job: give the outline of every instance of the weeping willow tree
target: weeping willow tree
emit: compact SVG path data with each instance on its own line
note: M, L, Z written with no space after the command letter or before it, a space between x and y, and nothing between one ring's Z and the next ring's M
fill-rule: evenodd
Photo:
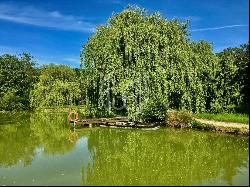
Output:
M84 46L81 55L82 63L84 68L82 85L84 85L84 97L87 107L94 112L105 111L108 113L120 111L126 108L129 119L138 120L143 112L153 105L161 105L163 109L183 109L190 110L194 112L200 112L212 110L217 107L221 95L217 93L217 85L221 69L219 63L218 57L213 53L211 45L205 41L193 42L189 40L188 22L181 22L175 19L171 20L167 20L158 13L149 14L143 9L129 6L120 13L115 14L109 19L107 24L97 27L95 32Z

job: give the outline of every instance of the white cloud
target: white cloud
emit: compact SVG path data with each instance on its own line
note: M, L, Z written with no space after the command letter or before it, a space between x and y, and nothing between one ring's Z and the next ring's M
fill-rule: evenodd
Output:
M79 66L80 62L80 58L72 57L67 57L62 60L64 60L71 63L76 64L78 64Z
M15 47L12 47L4 45L0 45L0 55L7 54L20 54L23 52L21 50Z
M64 64L75 68L79 68L80 64L80 57L70 56L60 57L62 56L54 56L52 57L48 55L41 55L34 53L29 53L35 58L33 59L37 64L35 65L40 66L44 64L52 64L50 63L57 64ZM22 54L24 52L28 52L24 50L24 51L20 48L13 47L2 45L0 43L0 56L5 54L18 55Z
M196 29L192 29L189 31L193 32L206 31L212 30L216 30L228 28L241 27L245 27L249 25L246 24L240 24L236 25L231 25L216 27L204 28Z
M0 20L10 21L19 23L28 24L36 26L52 28L62 30L78 31L83 32L93 32L95 27L95 25L89 22L85 21L84 20L83 18L70 15L65 15L56 10L54 11L48 11L40 9L30 6L23 6L15 4L5 3L0 3Z
M64 59L66 58L56 57L40 56L36 56L34 60L37 62L38 67L46 64L55 64L59 65L62 64L76 68L78 68L80 65L79 61L78 63L73 63L66 60Z
M53 57L46 55L47 56L43 55L37 55L35 58L35 60L39 65L40 66L44 64L52 64L50 63L57 64L62 64L70 66L75 68L79 68L80 64L80 57L72 56L53 56Z

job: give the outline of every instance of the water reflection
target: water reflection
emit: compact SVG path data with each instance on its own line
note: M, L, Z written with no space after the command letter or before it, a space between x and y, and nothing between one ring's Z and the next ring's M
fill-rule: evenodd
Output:
M137 131L110 129L103 129L90 133L88 141L94 163L93 165L89 165L87 169L82 171L83 177L82 185L190 185L213 184L235 185L232 178L238 173L240 167L248 168L248 139L221 134L211 133L205 133L196 131L184 130L168 129L157 131ZM241 184L249 184L248 180L246 177Z
M66 115L61 113L54 114L38 113L26 113L21 115L17 113L16 115L5 117L0 116L1 121L0 132L0 166L11 166L19 162L23 162L24 166L31 164L36 152L36 148L41 147L43 148L43 153L48 155L63 154L70 151L74 147L76 140L72 141L67 141L72 132L69 128L67 121Z
M193 130L167 129L152 131L120 129L90 128L86 128L72 131L67 121L67 114L59 113L48 114L48 113L18 113L15 115L0 114L0 185L14 185L13 181L18 185L131 185L249 185L248 175L249 162L248 157L248 137L197 131Z
M1 115L1 123L2 123L0 127L0 166L4 166L5 167L14 165L21 160L22 161L24 165L29 165L31 162L35 154L35 149L37 145L37 139L34 135L34 132L31 130L29 120L29 115L25 114L23 115L17 115L16 117L12 117L12 119L10 115ZM4 121L6 125L3 125ZM12 121L10 120L13 120L13 124Z
M31 128L34 133L34 134L39 140L39 146L44 147L44 153L47 154L52 155L59 154L63 154L72 150L75 144L76 140L74 141L68 141L68 139L71 134L71 132L68 123L67 118L65 118L65 114L55 113L57 114L45 113L36 113L31 116L30 121L31 119Z

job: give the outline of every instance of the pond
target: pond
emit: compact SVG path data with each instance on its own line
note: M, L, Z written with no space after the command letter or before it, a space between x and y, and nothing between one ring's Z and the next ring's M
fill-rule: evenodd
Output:
M67 120L67 114L63 113L17 113L13 114L0 114L0 185L249 185L249 149L248 151L249 138L245 136L239 136L227 134L201 131L190 129L183 129L165 128L157 130L115 129L98 127L94 128L85 128L73 130L69 127Z

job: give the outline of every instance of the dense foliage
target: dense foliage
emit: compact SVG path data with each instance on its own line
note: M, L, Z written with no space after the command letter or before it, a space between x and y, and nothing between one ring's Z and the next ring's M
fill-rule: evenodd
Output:
M30 102L29 101L29 93L32 88L32 85L35 80L36 76L36 71L34 67L34 63L31 56L25 53L20 56L12 55L7 54L0 56L0 110L20 110L29 109Z
M35 108L42 107L59 106L70 105L74 105L78 104L80 94L79 83L78 79L76 76L76 72L71 68L67 66L63 65L55 65L51 64L49 65L45 65L41 67L40 74L38 82L34 85L34 89L31 92L30 96L31 106Z
M249 88L249 79L248 75L249 69L248 62L249 64L249 43L240 46L239 48L228 48L217 54L221 63L219 63L220 67L219 78L217 84L217 90L219 101L219 105L216 107L221 111L229 111L232 109L241 112L249 112L249 98L248 94Z
M116 112L123 108L120 106L126 106L129 118L137 121L147 111L143 108L148 108L146 105L156 101L160 102L165 108L172 109L184 109L196 112L202 112L207 111L211 112L232 111L242 103L242 96L241 92L242 86L248 84L244 77L234 78L240 69L233 55L214 54L211 45L205 41L191 42L189 38L188 25L177 20L167 20L157 13L149 14L144 10L134 7L129 7L120 13L113 15L109 20L107 24L97 28L95 33L89 39L82 52L82 62L85 68L84 82L85 88L85 102L90 109L94 109L98 111ZM245 71L246 63L241 63L241 71ZM117 105L117 102L120 107L113 107ZM239 79L244 80L240 82Z

